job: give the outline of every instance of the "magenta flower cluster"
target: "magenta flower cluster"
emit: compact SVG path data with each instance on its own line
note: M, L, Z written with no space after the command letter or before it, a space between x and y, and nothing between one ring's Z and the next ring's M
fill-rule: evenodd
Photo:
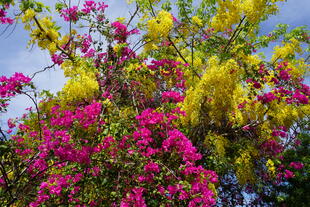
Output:
M13 24L14 20L12 18L8 17L6 17L7 13L4 9L0 9L0 23L3 24ZM6 6L6 9L8 9L8 6Z
M276 75L270 79L266 77L270 75L267 67L263 64L261 64L258 72L254 78L248 78L245 82L249 84L256 90L262 90L262 85L266 84L268 80L275 85L270 90L270 91L257 95L257 100L264 104L267 104L274 101L278 101L279 102L284 101L288 104L297 104L295 105L304 104L308 104L309 102L310 91L309 86L302 83L303 80L299 78L293 78L290 72L293 69L288 68L288 64L286 62L280 63L275 69ZM243 108L245 104L242 104L238 107Z
M78 21L79 17L78 16L78 7L76 6L72 6L74 7L63 9L61 11L61 15L59 15L65 19L63 20L70 22L68 21L72 21L74 22Z
M83 9L80 10L85 14L91 14L89 13L94 12L98 11L103 13L108 6L104 2L100 2L96 3L97 2L90 0L92 1L85 1L85 3L83 5Z
M182 93L173 91L166 91L168 92L163 92L162 95L162 102L166 103L169 102L177 103L179 102L183 102L183 101L185 97L180 94Z
M15 94L20 93L20 91L24 85L30 83L31 79L29 77L25 76L21 73L15 73L9 78L2 76L0 78L0 84L1 82L0 88L0 92L1 98L3 98L15 96Z
M114 35L115 33L115 40L116 40L120 43L125 43L127 39L127 37L133 34L137 34L140 32L136 29L134 29L129 31L127 30L127 26L117 21L111 24L112 27L115 28Z
M0 112L5 110L5 109L8 105L7 100L8 102L8 98L14 97L17 94L21 93L22 90L24 86L30 85L31 80L32 79L28 77L23 75L22 73L14 73L11 77L7 78L8 77L2 76L0 78Z

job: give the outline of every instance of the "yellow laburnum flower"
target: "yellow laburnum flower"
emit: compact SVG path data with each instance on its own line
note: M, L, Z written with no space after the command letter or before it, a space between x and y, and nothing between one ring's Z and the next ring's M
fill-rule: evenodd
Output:
M229 115L232 111L235 104L233 102L233 96L234 96L239 83L238 78L241 71L238 65L235 61L231 59L225 62L220 64L219 60L215 57L211 57L208 62L205 74L202 77L198 82L187 91L185 99L183 105L183 109L186 113L188 115L182 118L185 124L190 124L194 126L198 125L201 122L210 122L214 123L219 126L223 120L227 120Z
M270 174L274 176L276 172L276 167L275 169L274 162L270 159L269 158L266 164L266 168L267 166L269 173L270 171Z
M116 44L113 48L114 52L118 53L122 47L120 44Z
M125 23L126 18L124 17L119 17L118 16L117 21L123 24Z
M202 21L199 17L195 16L193 16L192 19L193 23L196 24L201 27L203 26L203 22Z
M47 39L42 39L44 40L39 40L37 44L38 44L38 46L42 49L48 49L50 45L51 42Z
M227 29L232 27L232 25L237 23L240 21L242 12L241 7L241 0L225 0L227 1L218 0L218 4L219 6L217 10L217 13L213 18L211 22L211 26L216 30L214 31L224 31Z
M67 35L63 36L59 41L58 39L58 43L60 46L68 44L68 43L70 39L69 35Z
M228 115L229 120L233 125L237 126L241 126L245 125L247 121L247 117L245 117L245 113L248 113L244 110L239 108L240 103L246 103L250 102L249 98L246 97L248 93L241 85L237 85L234 91L234 93L232 97L232 105L233 109L232 110Z
M86 61L78 60L74 63L70 62L72 61L66 60L61 66L61 67L64 71L65 76L70 78L67 82L62 90L61 94L61 98L64 103L66 103L72 101L79 101L93 97L98 91L99 90L99 86L96 77L95 73L95 69L89 64Z
M256 66L255 69L259 69L259 65L262 63L262 59L259 59L261 58L257 55L246 55L248 56L244 56L243 58L246 63L253 66Z
M293 76L292 77L296 79L299 78L303 77L305 75L309 72L310 72L310 65L305 63L305 60L302 58L301 58L297 60L288 61L288 64L287 68L289 68L288 73Z
M241 6L244 13L247 17L248 19L251 23L255 23L264 15L265 9L267 6L267 0L244 0Z
M157 50L158 48L159 47L155 44L151 42L150 42L144 45L144 51L147 52L153 50Z
M95 77L90 74L88 74L84 73L72 79L69 79L62 90L62 100L63 100L67 103L73 101L79 101L90 98L90 97L94 96L97 91L99 90L99 86L97 81L96 81Z
M275 2L283 0L273 0L271 5L268 0L218 0L218 5L217 14L213 18L211 22L211 26L217 31L221 32L231 28L234 24L239 23L242 16L246 16L248 21L252 23L256 23L263 17L269 14L274 14L278 10L277 6Z
M290 55L295 55L295 53L301 53L302 51L302 47L301 49L299 41L294 38L290 39L290 42L288 42L282 43L284 44L282 47L278 46L278 45L274 47L274 53L271 60L274 62L275 61L278 59L288 59L286 58Z
M53 27L55 23L53 21L52 23L52 18L50 17L45 17L39 20L41 26L45 29L49 29Z
M288 105L284 100L280 102L272 102L270 106L270 108L267 114L268 116L273 118L269 121L271 129L272 127L281 126L285 126L289 129L292 125L294 123L298 120L304 117L305 114L302 113L302 109L301 107L297 107L293 105Z
M51 17L45 17L43 18L38 20L38 25L33 23L34 27L32 30L30 24L26 24L27 28L32 31L31 32L30 34L31 40L29 41L29 45L37 43L40 48L44 50L46 49L49 50L50 54L54 54L57 50L58 46L57 47L58 42L59 34L57 30L54 25L55 25L54 21L53 23ZM33 14L28 14L31 15Z
M247 121L250 120L255 120L261 122L264 120L264 114L266 110L264 106L261 102L257 102L253 100L247 100L247 105L246 103L245 107L242 112L243 116L243 120Z
M36 14L34 10L30 9L28 9L24 12L26 13L22 16L22 22L25 23L32 20L32 19L35 15Z
M222 136L210 133L205 138L205 143L207 146L211 145L214 149L216 154L220 157L224 157L226 153L226 147L228 146L229 142L229 140L228 140Z
M59 33L54 29L50 29L46 31L47 36L53 41L57 40L59 36Z
M255 175L253 169L254 169L253 160L254 155L255 157L256 152L253 151L254 149L250 147L248 149L240 151L240 155L235 161L236 171L236 175L240 184L243 185L249 182L250 183L254 183L255 181Z
M54 54L57 50L57 46L56 43L53 42L49 44L48 49L50 53L50 54Z
M147 36L153 40L156 40L162 37L167 37L169 34L173 26L173 19L172 15L168 12L164 10L163 10L158 13L157 17L156 17L152 19L147 22L148 32Z

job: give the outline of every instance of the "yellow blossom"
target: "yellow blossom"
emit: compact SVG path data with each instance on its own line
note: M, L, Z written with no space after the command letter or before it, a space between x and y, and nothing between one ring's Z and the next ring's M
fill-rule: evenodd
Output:
M163 10L158 13L157 17L156 17L152 19L147 22L148 30L148 34L147 34L151 39L156 40L159 38L168 36L173 26L173 20L172 15L168 12L164 10Z
M267 6L267 0L244 0L241 6L243 10L245 15L248 19L250 22L255 23L264 15L265 9Z
M240 184L242 185L248 183L254 183L255 181L255 175L253 170L254 168L253 161L253 157L254 157L256 153L252 147L250 147L248 148L240 151L240 154L235 161L236 173L236 175Z
M201 27L203 26L203 22L202 21L199 17L195 16L193 16L192 19L193 23L196 24Z
M222 136L210 133L205 137L205 144L208 146L210 146L215 149L214 150L217 155L222 158L225 156L226 152L226 147L228 146L229 142L227 139Z
M25 23L32 20L32 19L35 15L35 11L31 9L27 9L25 12L25 13L22 17L22 22Z
M205 74L204 74L200 80L187 91L185 100L183 104L183 108L186 112L187 116L183 118L184 123L190 124L194 126L198 125L201 122L213 122L217 125L221 125L223 120L227 119L228 113L230 113L233 108L233 97L238 84L238 74L242 71L238 69L239 67L235 61L231 59L224 63L220 64L218 59L215 57L211 57L208 62Z
M62 100L66 103L68 102L75 101L79 101L93 97L98 91L99 90L99 86L95 75L95 70L91 65L84 61L80 60L78 60L74 63L70 62L72 61L66 60L61 66L61 67L64 71L64 75L70 78L67 82L62 90L61 95Z
M276 172L275 169L276 171L275 165L274 167L274 162L270 159L269 158L266 164L266 168L267 166L268 170L271 174L272 175L274 176Z
M218 8L217 13L213 18L211 24L211 25L215 30L216 31L224 31L227 29L232 27L232 25L237 23L240 21L242 12L241 7L241 0L225 0L227 1L218 0L219 7Z
M278 59L286 59L291 55L295 55L295 53L301 53L302 51L301 46L300 48L300 43L295 38L291 38L289 42L284 42L282 47L278 46L278 45L274 47L274 53L271 60L274 62L275 61Z

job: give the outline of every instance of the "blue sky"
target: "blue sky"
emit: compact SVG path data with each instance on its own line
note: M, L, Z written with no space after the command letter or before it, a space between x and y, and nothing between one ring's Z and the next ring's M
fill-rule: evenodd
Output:
M48 53L40 50L35 47L26 49L28 37L28 34L23 29L23 27L20 23L15 29L11 28L0 37L0 76L4 75L9 76L16 72L22 72L25 74L30 75L39 70L51 64L51 63ZM281 2L278 4L280 7L280 13L276 16L272 16L265 22L261 24L263 33L267 33L273 30L274 26L279 23L285 23L290 25L293 27L304 25L310 26L310 17L309 13L310 7L310 0L289 0L285 3ZM40 74L35 77L34 81L39 89L47 89L53 92L59 91L63 87L65 80L60 69L56 68ZM20 116L31 103L28 99L22 96L18 96L17 98L14 98L9 107L9 110L7 114L0 114L0 124L1 126L8 117L13 117ZM109 6L107 14L110 18L123 17L127 15L128 11L131 7L126 4L126 0L110 0L106 1ZM42 2L52 6L55 1L49 0L43 0ZM266 50L266 55L269 56L271 52L270 50ZM4 27L0 25L0 34Z

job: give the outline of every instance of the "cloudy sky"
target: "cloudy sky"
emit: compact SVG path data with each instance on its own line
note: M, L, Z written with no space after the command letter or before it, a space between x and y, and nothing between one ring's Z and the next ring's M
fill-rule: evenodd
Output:
M51 63L48 53L42 51L35 47L27 49L28 34L23 30L23 26L19 23L13 31L13 27L9 28L5 33L0 36L0 76L4 75L9 76L16 72L21 72L25 74L30 75L39 70L51 64ZM262 29L263 33L267 33L273 30L274 26L279 23L285 23L291 25L291 27L306 25L309 27L310 19L309 11L310 7L310 0L289 0L285 3L279 3L280 9L280 13L276 16L274 16L262 24ZM47 89L56 92L60 90L65 83L65 79L62 74L61 70L55 68L40 74L35 77L34 81L39 89ZM31 106L31 102L25 97L19 96L13 100L9 107L9 112L6 114L0 114L0 126L4 123L8 117L13 117L20 116L28 106ZM109 6L107 13L110 18L123 17L128 15L128 10L133 9L126 4L126 0L108 0L106 1ZM52 6L56 0L43 0L44 3ZM266 50L267 57L271 54L271 50ZM0 35L5 27L0 25Z

